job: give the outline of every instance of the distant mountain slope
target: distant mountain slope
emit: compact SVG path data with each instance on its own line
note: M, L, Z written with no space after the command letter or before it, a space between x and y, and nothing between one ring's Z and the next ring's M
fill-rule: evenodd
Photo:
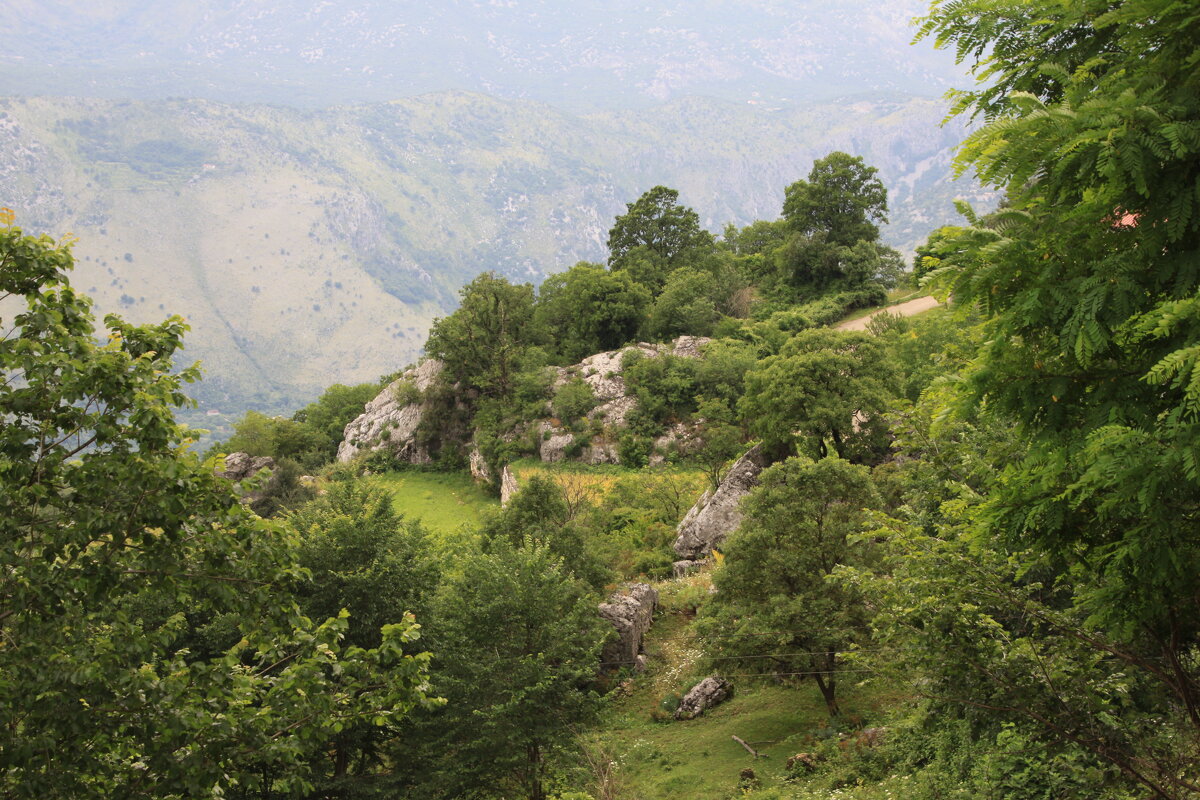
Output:
M951 196L988 200L971 186L948 180L949 149L962 132L939 126L942 103L923 100L862 102L849 107L813 106L803 111L773 113L716 101L689 99L638 112L573 116L542 105L451 92L393 103L310 112L199 101L126 102L46 99L0 99L0 204L13 207L26 230L79 236L77 285L95 296L100 307L143 320L184 312L193 326L187 355L204 360L208 377L197 393L206 409L236 414L250 405L266 410L294 409L331 383L375 379L417 356L432 317L454 307L457 287L487 268L534 282L581 259L603 260L607 229L625 204L658 182L676 187L715 232L726 223L778 217L784 186L807 173L814 158L838 148L860 154L878 167L893 196L889 241L911 247L934 226L954 219Z
M646 105L693 94L776 105L818 102L850 93L882 91L936 95L963 78L951 55L934 51L931 46L911 47L910 18L927 10L924 0L660 0L651 4L638 0L367 0L310 2L302 0L6 0L0 6L0 29L6 33L0 60L0 94L84 95L146 99L182 96L234 101L314 105L384 101L430 91L465 90L549 102L575 110Z

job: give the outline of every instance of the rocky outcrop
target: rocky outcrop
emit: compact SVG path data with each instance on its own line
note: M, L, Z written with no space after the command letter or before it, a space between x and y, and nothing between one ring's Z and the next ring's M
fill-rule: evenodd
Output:
M510 466L506 465L503 469L501 474L500 489L500 495L501 505L505 506L519 489L519 484L515 475Z
M255 475L263 469L273 470L275 466L274 458L268 457L254 457L244 452L235 452L226 455L224 465L225 469L216 473L219 476L234 481L241 481Z
M520 451L548 463L569 460L593 464L620 464L619 437L630 413L637 407L637 399L628 392L622 366L626 353L634 349L647 359L669 354L684 358L698 358L710 338L685 336L664 344L641 343L625 348L595 354L570 367L556 367L552 385L554 391L576 378L589 385L597 404L586 416L587 427L567 428L551 417L551 404L548 400L544 418L523 424L503 436L508 442L521 442ZM422 397L441 374L443 366L439 360L429 359L408 370L365 406L364 413L347 425L336 457L344 464L364 452L387 449L397 460L417 464L431 462L431 453L417 441L416 434L429 408ZM496 478L477 449L459 432L449 438L463 445L473 474L479 482L492 483ZM685 447L693 432L687 426L677 425L656 443L656 450ZM661 463L662 454L651 454L652 463Z
M639 343L623 349L603 352L587 357L577 365L558 369L553 389L557 389L577 375L590 387L597 401L597 405L587 416L589 420L598 420L609 426L624 426L628 414L637 406L636 398L627 394L627 387L622 370L622 363L626 352L636 350L648 359L665 354L693 358L699 357L704 346L713 340L703 337L682 336L667 344Z
M492 472L477 445L473 445L468 457L469 469L471 474L475 481L482 483L490 483L492 480Z
M257 491L249 492L242 496L242 501L246 503L253 503L262 498L269 483L272 478L275 467L275 460L270 457L254 457L244 452L235 452L227 455L224 461L224 470L218 470L215 474L220 477L239 483L255 476L265 469L269 472L268 478Z
M735 463L715 491L708 490L688 512L677 528L677 536L673 546L675 552L681 560L690 562L705 558L725 537L739 526L742 520L741 501L758 483L758 477L766 464L760 446L754 446Z
M337 457L339 462L348 462L361 452L387 448L400 460L412 463L427 463L431 460L428 452L417 443L415 436L423 416L424 406L418 395L430 387L442 370L442 361L429 359L409 369L365 406L364 413L347 425L344 430L344 438L339 447Z
M651 627L659 593L648 584L637 583L611 595L607 603L599 604L599 614L611 623L616 631L616 637L606 644L601 655L601 668L606 671L614 671L628 666L640 671L645 667L644 637Z
M733 685L724 678L713 676L704 679L685 694L673 715L676 720L690 720L730 698L733 693Z

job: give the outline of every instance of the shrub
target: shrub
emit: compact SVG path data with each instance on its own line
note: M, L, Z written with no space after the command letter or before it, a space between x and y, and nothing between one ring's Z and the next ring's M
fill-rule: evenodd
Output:
M620 437L618 454L622 465L632 468L641 468L647 465L654 444L651 440L638 436L631 432L626 432Z

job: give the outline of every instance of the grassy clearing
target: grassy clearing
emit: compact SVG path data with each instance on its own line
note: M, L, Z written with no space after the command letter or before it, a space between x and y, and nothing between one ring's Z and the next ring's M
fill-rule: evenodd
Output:
M441 473L414 471L405 471L377 475L372 479L392 494L395 509L409 518L420 519L431 532L442 539L478 528L485 510L499 507L498 499L490 495L475 483L468 473Z
M799 752L809 752L838 737L839 727L848 732L879 717L881 707L896 701L895 693L883 687L856 685L844 675L842 687L843 718L832 726L819 691L810 681L784 685L763 678L733 678L736 690L734 698L694 720L684 722L664 721L663 700L668 694L679 694L704 676L701 650L691 631L691 610L706 594L710 584L707 574L659 583L663 610L647 640L650 668L618 689L601 727L585 739L594 761L612 764L605 791L593 795L644 800L687 797L691 800L722 800L743 795L738 786L739 773L749 766L762 783L761 798L861 797L849 791L831 794L818 786L786 782L785 759ZM756 760L731 737L737 735L766 756ZM861 795L862 800L877 797L870 793Z
M640 481L650 477L666 477L690 490L695 486L697 497L704 489L704 473L696 468L677 466L666 466L644 469L635 469L613 464L591 465L574 462L546 463L530 459L525 459L511 463L510 468L520 483L537 474L549 478L566 488L585 487L600 495L610 492L621 483L628 480Z

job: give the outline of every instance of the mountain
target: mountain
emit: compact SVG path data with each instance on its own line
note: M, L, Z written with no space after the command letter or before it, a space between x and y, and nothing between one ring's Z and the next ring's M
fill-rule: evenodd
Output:
M944 107L931 99L875 100L773 112L715 100L687 99L644 110L573 115L543 104L445 92L402 101L309 111L186 100L144 102L37 98L0 100L0 204L16 209L18 223L30 231L78 236L76 285L95 297L100 311L116 310L135 320L155 320L170 312L185 313L192 327L188 355L203 360L208 377L195 393L215 424L250 407L275 412L296 408L331 383L373 380L417 357L432 318L455 307L457 288L484 269L535 282L580 260L604 260L607 230L626 204L657 183L674 186L710 229L778 217L785 185L807 174L814 158L842 148L878 166L891 194L890 243L909 249L934 227L955 219L951 197L990 201L975 186L949 179L950 150L962 129L938 126Z
M910 47L912 18L929 10L923 0L616 0L440 0L356 0L349 2L286 0L8 0L0 6L0 29L7 33L0 59L0 95L75 95L156 100L174 96L311 106L384 101L432 91L463 90L548 102L574 110L643 107L692 94L772 106L801 106L853 93L900 92L934 96L965 79L951 55L928 46Z

